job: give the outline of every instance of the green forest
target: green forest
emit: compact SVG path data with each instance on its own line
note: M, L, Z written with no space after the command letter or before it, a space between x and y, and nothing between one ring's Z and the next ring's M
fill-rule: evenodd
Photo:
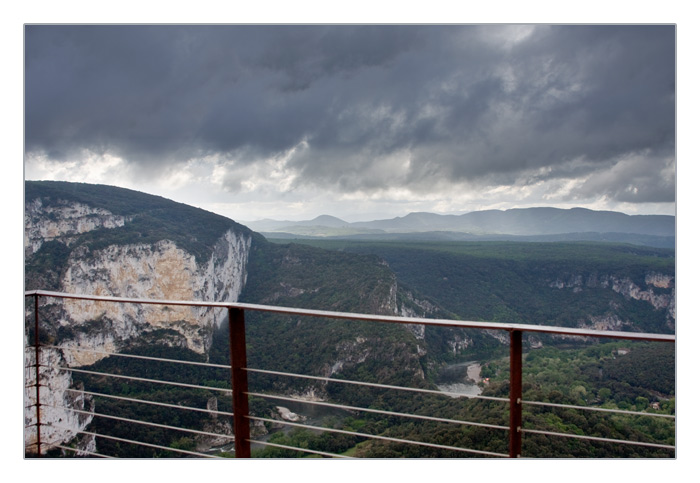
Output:
M634 303L608 291L568 292L547 288L542 281L562 273L587 273L605 270L643 282L645 266L662 273L673 269L673 256L663 251L591 244L554 246L499 244L491 246L368 246L341 247L336 251L296 244L254 243L249 280L242 301L353 312L380 312L392 283L400 287L398 299L416 300L422 292L437 308L432 317L490 319L498 311L500 321L563 323L563 316L595 310L596 297L606 298L599 306L609 308L611 297L623 314L645 318L637 329L662 327L661 317ZM435 390L437 373L446 363L476 359L482 364L482 396L507 398L509 389L507 347L478 331L426 327L422 350L416 346L413 334L400 325L283 316L248 310L246 317L249 367L310 375L328 373L328 362L345 358L347 363L332 375L336 378ZM205 441L196 431L230 428L229 417L204 411L187 411L173 406L205 407L214 399L220 412L231 411L230 396L216 390L230 388L229 370L114 357L102 360L87 370L203 386L212 389L177 387L74 373L74 379L88 391L168 404L152 406L136 402L95 396L95 412L106 415L95 417L88 430L114 437L99 440L100 452L134 458L191 457ZM545 345L525 349L523 384L525 401L675 415L675 346L669 343L641 343L541 338ZM508 431L465 424L453 424L355 410L327 417L320 424L330 431L286 427L278 421L253 424L253 437L265 439L271 446L254 446L254 458L290 458L319 456L286 448L291 447L355 457L384 458L442 458L491 457L508 453ZM673 450L526 432L531 430L674 445L675 419L524 404L523 456L551 458L674 457ZM285 378L279 376L251 373L249 383L254 392L269 394L322 393L327 401L354 407L460 420L508 427L508 403ZM134 346L129 352L154 357L228 365L228 329L225 323L216 331L208 356L159 345ZM275 406L284 404L272 398L250 397L251 416L279 421ZM447 351L447 342L457 334L471 338L472 344L458 353ZM346 432L427 443L432 446L417 446L350 434ZM142 419L161 425L155 428L108 417ZM441 274L450 281L439 290L429 288ZM234 457L229 444L215 455ZM449 451L441 446L465 447L476 452ZM153 446L132 445L121 440L140 440ZM472 293L473 286L485 284L484 292ZM178 431L170 426L192 429L192 433ZM536 306L541 318L531 315ZM579 259L568 264L566 256Z
M397 312L428 318L581 327L603 319L619 322L621 331L675 334L673 306L656 306L614 287L628 285L659 298L675 298L675 251L624 244L581 242L376 242L340 240L273 240L248 231L253 238L241 302L394 316ZM525 334L523 388L523 456L551 458L674 458L675 450L607 442L612 439L675 445L675 418L615 413L608 409L675 416L675 344L587 339ZM246 310L247 359L252 368L438 391L439 373L450 364L476 360L481 366L480 395L506 399L509 393L508 346L499 335L476 329L455 329L427 326L424 330L406 325L281 315ZM100 453L133 458L191 457L202 448L214 448L215 456L234 457L229 443L231 427L230 373L229 369L111 356L81 370L182 383L174 386L73 372L74 383L87 391L119 397L93 396L96 416L86 431L112 435L97 440ZM284 426L275 407L286 404L271 397L250 396L251 415L268 421L254 420L251 437L279 446L254 446L253 456L260 458L318 457L285 446L369 458L442 458L487 457L508 453L508 430L383 414L357 409L337 411L315 422L329 431ZM204 260L218 239L228 228L247 229L228 219L163 199L78 184L26 183L27 197L38 195L48 204L63 199L88 203L130 217L124 227L81 234L70 248L57 241L46 242L26 263L25 288L58 289L61 273L74 245L87 245L92 251L115 243L149 242L167 238ZM508 402L292 378L251 372L248 379L252 393L316 398L350 407L404 413L508 427ZM167 328L120 348L122 353L228 366L228 327L225 321L214 333L206 355L166 345ZM100 331L102 319L74 327L45 322L41 342L60 344L81 332ZM649 284L650 273L673 280L672 284ZM600 412L555 406L563 404L599 408ZM214 443L201 431L225 434ZM158 426L141 426L130 419L150 420ZM51 305L47 315L59 318L61 309ZM389 439L424 442L423 446L406 445ZM443 446L468 448L476 452L450 451ZM600 438L594 441L548 433ZM33 328L27 327L27 341L33 342ZM141 440L148 446L137 446L125 440ZM347 431L385 439L351 435ZM148 406L137 399L158 403Z
M531 405L528 401L671 415L675 414L675 352L673 344L608 342L577 349L542 348L525 353L523 375L524 429L673 445L675 440L675 423L674 419ZM428 421L352 410L346 416L325 417L322 426L342 432L325 432L296 428L285 431L268 423L253 430L253 438L263 435L270 443L358 457L383 458L435 458L484 457L480 454L395 443L342 433L347 431L504 454L508 453L508 432L504 430ZM506 426L508 422L507 402L461 398L329 383L326 389L331 401L351 406ZM135 381L76 374L76 378L86 389L119 396L203 408L212 397L217 399L219 412L231 411L230 397L214 390L180 388ZM523 437L523 456L553 458L674 457L673 450L526 433ZM90 370L207 386L213 388L230 388L230 381L227 369L181 365L115 357L111 357L94 365ZM114 400L97 397L96 412L196 430L212 427L216 419L207 413ZM87 430L143 442L194 451L198 441L197 435L97 417ZM481 395L508 398L509 359L498 357L483 363L482 376L490 378ZM100 451L125 457L179 457L187 454L100 439ZM187 350L151 346L132 351L139 354L182 360L204 360ZM253 457L292 458L314 456L303 452L269 446L254 450ZM274 418L276 399L253 397L250 401L252 416ZM217 332L210 363L226 363L227 329L225 325ZM280 387L272 377L259 378L254 373L249 382L255 392L280 394ZM375 373L360 369L338 375L342 379L378 380ZM434 386L427 381L398 381L408 386L430 388ZM220 456L233 456L232 452L223 452Z
M616 293L602 283L612 278L627 279L644 288L646 275L653 272L675 276L675 252L671 250L620 244L582 242L558 243L490 242L401 242L356 242L344 240L296 240L296 242L338 251L375 255L386 261L401 283L410 287L462 320L471 320L573 327L590 316L605 315L612 311L622 319L631 321L632 329L656 333L671 333L675 330L667 322L666 314L647 303ZM576 279L582 280L580 287L564 290L551 286L558 281L567 282ZM655 287L653 292L671 294L672 289Z

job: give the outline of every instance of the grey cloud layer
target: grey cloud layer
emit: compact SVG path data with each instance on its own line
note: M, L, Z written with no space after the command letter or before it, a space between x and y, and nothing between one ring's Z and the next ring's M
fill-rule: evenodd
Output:
M673 201L676 192L667 168L675 150L675 29L671 26L65 26L27 26L25 38L26 66L26 152L43 153L56 160L78 157L83 149L116 155L149 171L213 154L242 165L301 146L286 163L298 184L331 185L346 191L372 191L394 186L418 187L435 182L512 183L526 179L550 179L589 176L582 193L630 201ZM634 156L639 157L643 170L617 167Z

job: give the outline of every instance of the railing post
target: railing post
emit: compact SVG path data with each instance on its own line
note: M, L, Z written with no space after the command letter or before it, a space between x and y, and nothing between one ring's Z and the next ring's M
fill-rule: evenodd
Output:
M239 458L250 458L251 454L250 445L250 426L248 417L249 413L248 398L247 394L248 390L247 373L244 369L247 367L246 352L245 329L245 317L243 309L235 308L229 308L228 312L229 318L229 340L232 388L233 421L235 456Z
M512 330L510 334L510 428L509 453L511 458L516 458L521 455L522 401L522 331L516 330Z
M34 338L35 360L35 372L36 394L36 433L37 455L41 457L41 434L40 411L40 389L39 385L40 379L40 370L39 366L40 358L39 331L39 302L38 304L39 295L34 295L34 313L35 317L34 324Z

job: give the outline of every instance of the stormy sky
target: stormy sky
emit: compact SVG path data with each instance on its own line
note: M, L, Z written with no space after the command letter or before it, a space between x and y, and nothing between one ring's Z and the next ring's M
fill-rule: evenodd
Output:
M330 214L352 221L401 216L414 211L458 213L483 209L537 206L584 207L636 213L675 213L676 28L671 25L518 25L221 25L193 26L159 25L25 25L25 177L111 184L153 193L220 213L239 221L267 218L295 220Z

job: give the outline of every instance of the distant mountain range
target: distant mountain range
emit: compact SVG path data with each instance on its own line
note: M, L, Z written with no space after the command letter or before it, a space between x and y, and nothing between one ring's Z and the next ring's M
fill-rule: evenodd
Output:
M597 211L581 208L563 209L544 207L519 209L475 211L461 215L442 215L431 213L411 213L405 216L388 219L350 223L336 217L325 215L306 221L278 221L269 219L245 223L248 227L270 238L286 238L325 237L382 240L405 240L409 239L466 241L473 240L565 241L603 241L632 243L669 248L675 246L675 217L667 215L631 215L609 211Z

